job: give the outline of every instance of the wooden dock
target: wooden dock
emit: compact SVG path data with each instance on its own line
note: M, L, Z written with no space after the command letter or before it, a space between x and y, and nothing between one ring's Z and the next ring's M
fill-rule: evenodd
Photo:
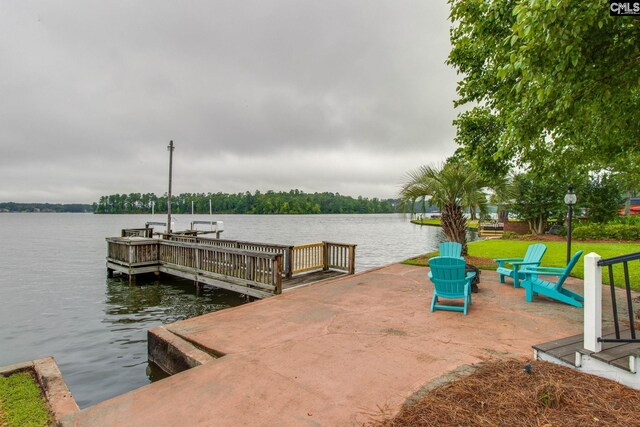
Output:
M355 245L327 242L322 242L299 246L278 245L231 240L205 238L181 234L164 235L160 238L153 238L140 228L140 234L130 230L123 230L122 237L107 238L107 271L110 278L116 272L127 275L132 283L139 274L162 273L193 280L197 284L207 284L259 298L275 295L294 287L355 272Z
M479 222L478 227L478 237L485 237L489 238L494 237L501 237L504 232L504 223L500 222L494 222Z

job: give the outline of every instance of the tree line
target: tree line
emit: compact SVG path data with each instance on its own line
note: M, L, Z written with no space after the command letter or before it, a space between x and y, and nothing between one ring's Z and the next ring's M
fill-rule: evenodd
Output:
M40 203L27 203L5 202L0 204L0 212L35 212L76 213L93 212L94 206L87 204L62 204Z
M221 193L184 193L172 196L171 207L174 214L191 214L193 205L193 213L207 214L211 211L215 213L240 214L348 214L391 213L396 212L397 201L392 199L383 200L376 198L352 197L329 192L317 193L310 194L296 189L288 192L280 192L268 191L264 194L259 191L233 194ZM114 194L100 197L99 201L94 204L95 213L104 214L120 214L149 213L153 210L158 213L167 211L167 195L158 196L152 193L131 193L129 194Z

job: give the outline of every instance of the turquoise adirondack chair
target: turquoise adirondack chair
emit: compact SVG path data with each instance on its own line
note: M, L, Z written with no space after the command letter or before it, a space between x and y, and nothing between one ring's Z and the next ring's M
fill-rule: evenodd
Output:
M466 273L465 268L466 264L464 259L460 258L446 257L433 257L429 261L431 272L430 280L434 285L434 293L430 309L432 313L436 310L458 311L463 312L465 316L468 310L468 306L472 304L471 291L471 281L476 273ZM463 299L463 306L445 305L439 305L439 298L454 299Z
M462 254L461 256L462 250L462 244L455 242L443 242L439 244L439 249L440 257L445 257L458 258L463 259ZM432 275L431 271L427 274L430 279Z
M444 242L439 244L440 257L448 257L461 258L462 248L462 244L455 242Z
M578 261L584 251L580 250L573 256L568 264L565 268L541 267L528 267L520 271L525 277L521 284L526 290L526 299L529 303L533 301L533 297L539 294L549 297L573 306L581 308L584 301L582 296L563 288L563 284ZM540 278L537 276L559 276L555 283Z
M513 284L514 288L520 288L520 281L523 277L519 269L522 267L527 268L527 266L535 267L539 265L544 254L547 248L545 244L538 243L529 246L525 254L524 258L504 258L494 259L494 262L500 264L496 271L500 276L500 283L505 283L505 277L509 277L513 278ZM512 268L507 268L506 264L512 265Z

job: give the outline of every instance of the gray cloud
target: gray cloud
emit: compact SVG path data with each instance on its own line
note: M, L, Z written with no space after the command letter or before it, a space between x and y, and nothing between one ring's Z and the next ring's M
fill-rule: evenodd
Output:
M177 191L201 192L305 189L371 197L393 197L406 171L424 163L439 161L453 153L455 72L443 64L449 50L446 0L270 1L26 1L9 0L0 4L0 181L0 201L92 202L103 194L136 191L165 192L168 140L176 141L176 169L174 180Z

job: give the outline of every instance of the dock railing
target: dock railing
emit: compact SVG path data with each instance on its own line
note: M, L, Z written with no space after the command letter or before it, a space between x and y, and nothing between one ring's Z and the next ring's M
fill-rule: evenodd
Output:
M292 256L292 273L297 274L317 270L325 270L324 253L324 245L321 241L320 243L307 244L293 247Z
M478 222L478 237L492 237L501 236L504 231L504 223L495 221L490 221L486 222Z
M273 244L241 241L234 240L220 239L203 238L195 236L175 235L167 235L166 240L190 243L194 243L224 248L233 248L248 251L254 251L282 255L283 261L283 277L291 278L293 273L291 261L291 254L293 246Z
M115 238L107 238L107 255L110 260L132 267L154 264L158 262L158 239L140 238Z
M122 229L121 233L121 237L137 237L152 238L153 236L153 228L147 227L143 228Z
M355 245L329 242L324 242L295 246L221 239L202 238L196 236L176 235L165 235L166 240L207 245L218 247L233 248L248 251L255 251L283 255L283 277L290 278L294 275L312 271L333 269L351 274L355 272Z
M356 245L327 242L316 243L298 246L294 246L292 252L292 273L297 274L305 272L321 270L328 270L332 269L345 272L349 274L354 274L355 270L355 249Z
M332 269L343 271L349 274L355 274L355 251L356 245L352 244L346 244L331 242L323 242L325 250L325 259L326 265L325 270Z
M160 241L160 253L159 260L164 266L189 273L232 282L237 282L244 287L248 285L273 294L280 294L282 290L282 255L240 250L232 248L222 248L204 244L180 242L168 240Z

